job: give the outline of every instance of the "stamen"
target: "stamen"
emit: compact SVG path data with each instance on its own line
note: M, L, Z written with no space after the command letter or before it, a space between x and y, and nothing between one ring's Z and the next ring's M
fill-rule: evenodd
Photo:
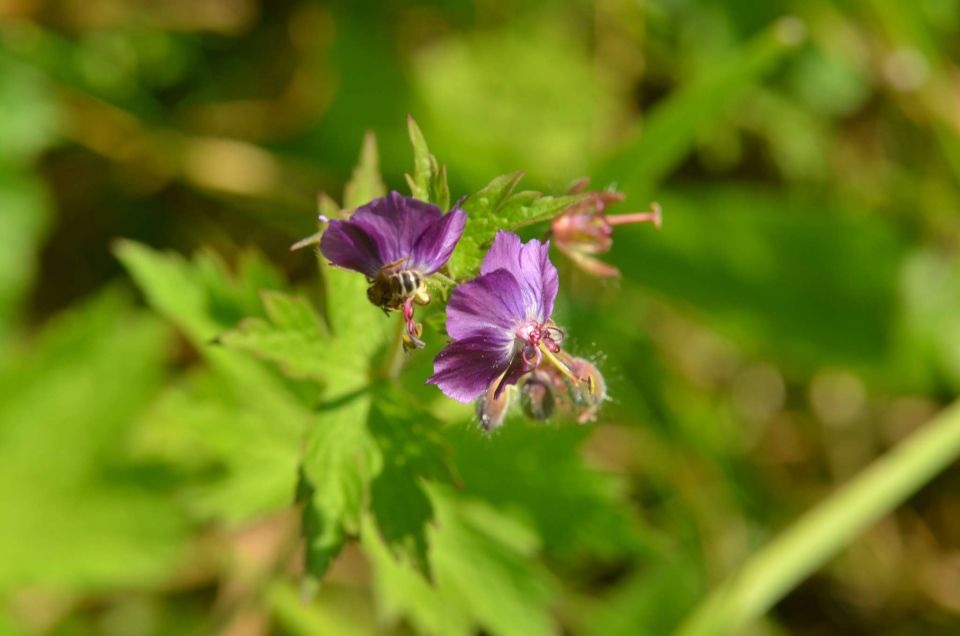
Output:
M565 333L559 328L554 325L549 325L544 330L545 334L543 339L551 342L549 343L557 348L552 352L557 353L559 350L559 345L565 340Z
M580 379L574 375L570 368L555 356L542 341L539 346L539 347L545 357L565 376L571 381L574 386L579 386Z
M405 325L405 332L403 336L404 350L415 349L420 349L425 347L425 343L420 338L422 331L422 325L415 322L413 318L414 314L413 299L407 299L404 303L402 308Z
M658 203L653 203L649 212L615 215L606 215L606 221L612 226L634 223L647 222L651 222L659 229L662 223L662 211Z

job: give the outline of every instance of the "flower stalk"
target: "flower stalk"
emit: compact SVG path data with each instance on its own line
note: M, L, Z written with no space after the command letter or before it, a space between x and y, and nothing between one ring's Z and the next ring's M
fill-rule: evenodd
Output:
M740 570L714 590L681 626L677 633L681 636L720 636L743 633L748 625L759 618L798 584L825 564L860 534L907 499L960 455L960 402L956 402L922 428L864 469L860 474L803 516L765 547L754 554Z

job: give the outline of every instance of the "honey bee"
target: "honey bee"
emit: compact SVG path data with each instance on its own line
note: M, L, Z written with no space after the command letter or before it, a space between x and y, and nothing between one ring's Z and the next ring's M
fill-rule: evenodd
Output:
M367 291L367 296L371 303L381 308L386 312L399 309L410 299L421 305L426 305L431 301L426 285L425 278L422 273L414 269L404 269L403 264L409 259L405 257L382 266L374 278L370 280L370 285Z

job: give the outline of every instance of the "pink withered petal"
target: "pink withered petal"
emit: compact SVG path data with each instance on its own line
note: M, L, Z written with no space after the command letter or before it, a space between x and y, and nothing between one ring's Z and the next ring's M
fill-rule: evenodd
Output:
M627 224L649 222L660 228L662 219L660 207L654 202L650 211L618 215L607 215L607 206L624 200L624 194L611 191L593 191L584 194L584 198L572 205L552 220L550 234L558 249L573 260L575 264L588 273L600 277L614 277L620 275L618 270L590 256L608 252L612 248L614 227ZM569 193L579 194L584 192L589 180L584 179L574 183Z

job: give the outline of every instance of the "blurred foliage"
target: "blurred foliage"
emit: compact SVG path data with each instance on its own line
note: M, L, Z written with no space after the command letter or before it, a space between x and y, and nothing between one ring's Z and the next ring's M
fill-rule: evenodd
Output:
M748 3L720 0L415 2L0 0L0 632L19 634L337 634L341 633L666 634L719 581L800 513L928 419L960 389L960 188L960 119L957 111L960 8L946 0ZM471 219L450 271L467 276L498 227L542 237L570 182L584 175L627 194L623 212L663 205L664 228L618 226L609 260L624 273L620 281L599 283L553 253L563 281L557 311L573 352L599 364L612 397L596 425L533 424L512 416L498 435L481 435L466 409L422 384L442 337L442 311L424 312L429 348L410 357L394 383L396 324L365 301L363 277L327 267L288 245L316 230L317 194L326 215L404 186L405 174L415 196L443 203L466 196ZM755 634L953 634L960 628L960 473L942 475L780 603Z

